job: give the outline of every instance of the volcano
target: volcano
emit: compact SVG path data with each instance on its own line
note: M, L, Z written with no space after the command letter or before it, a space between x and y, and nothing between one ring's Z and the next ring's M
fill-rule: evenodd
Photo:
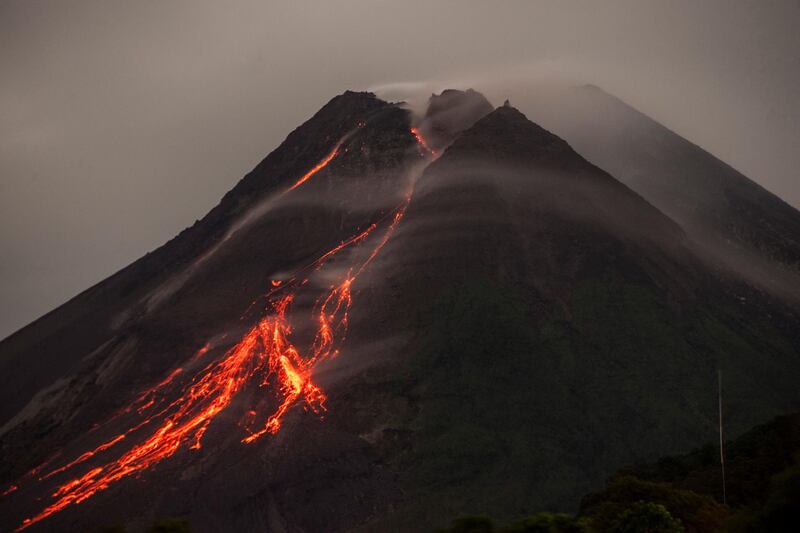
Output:
M140 531L158 517L187 517L194 531L395 531L431 529L460 514L482 512L509 519L541 510L571 510L621 465L687 450L715 439L717 370L726 377L727 426L733 436L775 415L796 410L800 399L800 321L796 304L769 291L718 257L703 254L695 226L628 187L509 105L495 108L478 92L450 90L432 96L426 113L416 116L401 103L384 102L371 93L346 92L330 101L248 174L201 220L169 242L0 343L0 529L12 531L88 530L113 524ZM753 221L742 217L740 226L758 233Z

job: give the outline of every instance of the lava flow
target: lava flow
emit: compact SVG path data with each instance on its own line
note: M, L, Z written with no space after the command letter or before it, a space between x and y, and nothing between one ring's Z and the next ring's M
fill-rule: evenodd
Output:
M341 139L334 147L325 158L324 158L311 169L298 179L286 192L292 191L301 185L329 164L338 154L342 143L346 139Z
M114 459L92 468L59 486L51 495L56 500L39 513L23 521L17 532L37 523L69 506L81 503L123 478L137 474L172 456L182 447L193 449L201 448L203 436L216 416L230 405L236 395L249 385L264 387L276 382L272 389L277 395L277 407L264 421L240 440L247 445L265 435L278 432L289 409L299 403L317 415L325 410L326 395L312 380L315 368L322 362L338 355L338 346L346 335L353 284L388 242L404 215L412 194L413 180L403 201L382 218L323 254L291 278L272 282L272 289L265 295L268 303L265 315L244 334L242 338L219 359L206 365L189 377L188 372L209 349L208 344L194 355L188 364L174 370L155 386L141 393L133 403L121 413L145 417L131 427L68 463L42 476L41 480L63 473L124 442L136 442L129 449ZM327 261L343 250L365 244L380 228L382 232L370 249L352 254L354 261L340 278L318 297L312 309L312 317L315 327L313 340L304 352L292 340L292 324L289 311L300 289L309 287L310 276L324 266ZM339 154L345 137L323 159L284 192L292 191L324 168ZM163 393L168 388L180 385L182 391L176 400L169 402ZM434 154L416 130L411 130L417 141L429 154ZM252 424L257 412L252 408L246 418Z
M418 128L414 127L410 131L414 136L418 144L426 151L435 157L438 155L436 150L430 147Z

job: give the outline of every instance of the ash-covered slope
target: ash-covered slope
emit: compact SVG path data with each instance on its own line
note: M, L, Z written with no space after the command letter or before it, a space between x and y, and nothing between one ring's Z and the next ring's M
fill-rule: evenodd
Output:
M722 161L611 95L594 86L586 86L539 91L525 104L532 117L564 138L588 159L607 170L684 227L692 239L705 248L710 257L775 293L800 301L800 212Z
M500 107L464 133L422 175L404 225L385 252L388 290L378 299L392 301L390 317L369 317L384 324L405 324L415 335L390 371L373 372L337 398L380 450L384 461L396 471L405 497L392 515L378 517L367 530L413 530L415 524L442 525L451 517L480 512L507 520L541 510L573 510L583 492L600 486L614 465L655 457L671 449L687 449L714 439L716 368L726 375L727 426L734 434L775 413L791 410L800 400L795 384L800 376L798 321L796 314L738 281L711 270L693 254L690 241L675 223L605 172L587 162L560 139L532 123L514 108ZM394 398L388 411L375 408L386 396Z
M488 112L478 93L453 91L431 99L441 142L428 147L405 109L360 92L336 97L256 168L204 219L171 242L0 344L2 410L0 530L79 530L114 524L140 531L157 516L188 516L194 531L280 531L419 530L440 525L465 512L486 512L503 519L546 509L575 509L582 494L597 487L624 462L692 449L713 437L716 368L725 372L732 434L798 406L800 323L792 311L697 258L689 239L677 224L609 174L587 162L566 143L507 106Z

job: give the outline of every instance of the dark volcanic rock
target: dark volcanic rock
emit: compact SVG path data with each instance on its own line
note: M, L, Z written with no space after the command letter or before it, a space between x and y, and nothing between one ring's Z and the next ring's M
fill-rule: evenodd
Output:
M365 373L337 390L332 411L362 422L357 432L371 435L385 462L396 472L404 497L391 514L377 516L365 530L384 531L443 525L450 517L480 512L505 520L543 510L574 510L582 494L601 485L615 466L699 445L714 438L715 368L722 368L726 378L728 426L734 434L773 413L789 411L800 399L794 384L799 377L797 315L742 285L708 269L692 252L685 234L677 225L635 193L578 155L562 140L533 123L512 107L499 108L463 133L421 177L404 226L385 252L385 286L373 298L391 305L354 311L354 323L392 325L412 331L408 344L380 370ZM375 409L387 403L388 390L403 399L403 409Z

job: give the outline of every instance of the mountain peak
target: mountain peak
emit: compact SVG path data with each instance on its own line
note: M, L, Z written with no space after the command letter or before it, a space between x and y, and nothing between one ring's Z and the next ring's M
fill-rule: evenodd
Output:
M373 102L383 102L374 93L366 91L361 91L345 90L344 92L331 99L329 103L339 102L352 104L361 102L368 105Z
M560 154L581 158L562 139L528 119L523 113L513 106L504 104L489 113L460 135L448 150L449 153L491 154L493 158L499 158L512 160L536 156Z
M428 102L428 107L425 117L432 117L438 114L458 108L461 109L467 108L482 109L487 112L491 110L492 106L484 95L472 89L468 89L464 91L456 89L445 89L439 94L432 94Z
M533 193L531 203L571 219L591 220L594 227L601 225L617 235L626 235L635 240L642 240L681 243L685 237L682 230L672 221L611 175L586 160L564 140L530 120L515 107L505 104L495 109L458 136L424 175L426 182L453 183L460 187L471 181L487 183L518 195L525 191Z
M361 92L348 90L334 97L319 110L312 119L323 117L330 117L335 120L344 120L353 116L359 116L391 105L377 97L374 93L368 92ZM346 127L351 127L354 125L347 123Z
M484 116L492 111L492 105L482 94L472 89L463 90L447 89L438 94L432 94L428 102L428 107L419 127L433 149L440 149L449 145L458 134L467 129Z

